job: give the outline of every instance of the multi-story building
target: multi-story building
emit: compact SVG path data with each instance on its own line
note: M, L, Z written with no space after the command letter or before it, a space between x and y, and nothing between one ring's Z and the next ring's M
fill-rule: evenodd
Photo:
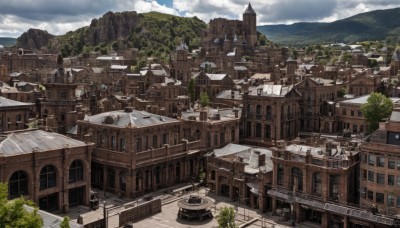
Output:
M366 139L361 145L360 185L361 198L360 202L362 207L369 208L372 206L376 208L376 213L385 214L398 215L400 212L400 151L400 110L395 108L389 120L382 129L379 129L369 136Z
M74 206L81 205L89 206L90 196L90 181L91 153L95 144L81 142L56 133L52 133L39 130L25 130L12 132L2 136L0 144L0 181L8 183L9 189L9 196L11 199L23 196L24 198L33 200L42 210L68 212L69 208Z
M215 149L212 153L207 155L207 170L208 174L207 179L207 184L210 188L210 191L222 196L228 197L230 199L260 210L264 212L271 209L271 199L266 193L272 184L272 162L271 158L272 154L270 150L235 144L231 143L220 149Z
M381 75L377 75L367 74L367 72L363 71L363 72L356 74L354 78L349 81L349 90L348 90L350 94L354 94L356 96L361 96L369 94L373 92L377 92L380 88L382 84L381 85L381 80L382 76Z
M372 227L388 227L398 224L398 220L378 214L372 212L358 206L359 196L359 156L358 147L359 145L357 141L340 141L323 140L314 135L304 143L299 142L289 145L285 145L285 142L280 142L277 147L273 148L273 182L272 189L267 192L272 198L272 205L273 213L279 214L287 219L291 218L294 221L309 224L314 224L321 227Z
M13 100L8 99L0 96L0 132L17 130L21 130L27 128L28 121L31 113L35 105L36 104L30 103L25 103Z
M171 55L170 56L170 76L175 79L181 81L183 86L188 86L189 82L191 78L191 69L192 63L191 58L189 58L188 48L183 42L181 45L176 48L176 50L172 51Z
M287 139L292 139L296 137L299 130L298 116L299 112L299 103L301 96L293 86L271 85L260 85L255 89L243 95L243 119L242 123L243 135L243 140L245 143L272 146L276 140Z

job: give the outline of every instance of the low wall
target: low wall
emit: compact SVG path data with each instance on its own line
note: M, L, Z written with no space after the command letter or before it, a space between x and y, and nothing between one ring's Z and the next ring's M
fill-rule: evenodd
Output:
M131 222L136 222L147 217L158 213L161 212L161 199L157 199L139 205L132 208L129 208L121 212L119 216L119 226L123 226L128 223Z

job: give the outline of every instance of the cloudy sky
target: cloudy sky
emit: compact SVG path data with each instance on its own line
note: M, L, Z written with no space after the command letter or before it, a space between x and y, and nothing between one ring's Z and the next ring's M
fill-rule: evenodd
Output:
M143 12L156 11L183 16L196 16L207 22L212 18L218 17L237 18L241 18L241 15L249 1L247 0L94 0L0 0L0 37L17 37L29 28L37 28L45 30L52 34L59 35L89 24L92 18L97 18L109 11L132 11ZM373 10L400 7L400 0L252 0L251 2L258 15L258 25L269 24L291 23L303 21L311 21L328 22L348 17L359 13Z

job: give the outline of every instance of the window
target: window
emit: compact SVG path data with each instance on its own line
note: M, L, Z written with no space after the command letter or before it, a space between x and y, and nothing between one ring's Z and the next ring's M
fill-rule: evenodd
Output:
M231 142L235 142L236 137L235 133L235 129L232 129L231 132Z
M388 162L388 168L391 169L395 169L395 162L397 162L393 159L390 159L389 157Z
M111 138L111 148L113 151L116 147L116 139L114 135L112 135Z
M366 198L367 188L365 187L364 186L361 190L361 197L365 199Z
M397 187L400 187L400 176L397 176Z
M157 148L158 146L157 147L158 144L157 139L157 135L153 135L153 148Z
M136 151L139 152L142 150L142 141L141 137L138 137L136 140Z
M347 112L346 114L346 109L344 107L342 110L342 116L346 116Z
M282 164L278 164L277 180L278 184L279 185L283 185L284 177L284 169Z
M377 173L376 180L377 183L380 184L385 184L385 174Z
M291 175L291 189L295 189L294 188L298 191L302 191L303 189L303 173L301 169L294 167L296 168L292 168Z
M256 118L259 119L261 118L261 107L262 106L258 105L256 107Z
M358 117L362 117L362 113L359 109L358 112Z
M267 139L271 139L271 126L269 125L265 125L265 138Z
M361 154L361 160L363 163L367 163L367 155L365 154Z
M252 132L252 123L251 122L247 122L246 135L247 137L251 137L252 133L251 130Z
M368 161L369 165L375 165L375 161L376 159L375 155L369 154L368 155Z
M120 143L119 144L120 148L119 146L120 149L118 149L122 152L125 151L125 139L124 138L120 138Z
M214 145L217 146L218 144L218 136L215 132L214 134Z
M368 200L373 201L373 191L368 191L370 190L367 191L368 195L367 193L368 199Z
M168 141L167 143L168 139L167 135L165 132L163 135L163 144L168 144Z
M115 188L115 172L114 170L109 168L108 170L107 168L107 175L108 187L111 188Z
M351 110L351 116L354 116L354 110Z
M377 166L380 167L384 167L385 165L385 158L383 157L377 157Z
M388 185L394 186L395 179L394 175L388 175Z
M319 195L321 195L322 189L322 185L321 174L319 173L314 173L313 176L313 193Z
M398 160L397 161L397 170L400 170L400 159Z
M372 171L368 171L368 181L370 182L374 182L374 172Z
M387 195L387 206L392 207L394 206L394 196L392 195Z
M337 175L330 175L329 183L330 181L329 190L329 197L334 200L338 200L339 194L339 185L340 177Z
M272 108L269 104L266 108L266 120L271 120L272 118Z
M380 193L376 193L375 196L376 197L375 201L376 203L383 204L384 202L384 194Z
M20 197L22 195L27 195L28 193L28 179L27 174L23 171L17 171L13 173L9 180L8 186L9 188L9 197L12 198Z
M261 127L262 129L261 125L262 127L261 123L256 123L256 132L255 137L260 138L261 138L261 129L262 131Z
M82 181L84 179L83 174L84 173L83 166L82 162L79 160L74 160L70 166L69 171L69 183L73 183L78 181Z
M223 131L221 131L220 134L220 144L223 144L221 145L225 144L225 135Z
M396 207L399 208L400 208L400 196L397 197Z
M41 190L49 188L54 187L57 185L56 170L54 166L53 165L49 165L42 168L40 174L40 190Z

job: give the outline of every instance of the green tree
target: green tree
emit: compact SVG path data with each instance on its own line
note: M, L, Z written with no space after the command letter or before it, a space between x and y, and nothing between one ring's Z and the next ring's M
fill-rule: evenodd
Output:
M194 101L195 97L195 80L192 78L191 78L188 85L188 91L190 98L191 101Z
M208 94L205 92L201 92L200 95L200 103L202 107L206 107L209 106L210 102Z
M32 212L28 212L24 207L24 205L33 205L33 202L27 201L22 198L17 199L13 200L8 200L8 185L0 182L0 228L39 228L43 226L43 221L41 217L37 213L38 209L36 207Z
M222 208L221 209L219 213L216 217L217 217L217 221L219 225L220 228L234 228L238 227L236 223L235 222L235 212L233 207L228 207L226 206Z
M373 132L379 128L379 123L383 118L387 118L391 114L393 107L393 103L391 99L384 96L383 94L374 92L373 94L372 92L366 103L361 106L361 110L363 114L366 119L369 126L369 132Z
M63 220L60 224L60 228L70 228L69 222L70 220L68 216L65 216Z

